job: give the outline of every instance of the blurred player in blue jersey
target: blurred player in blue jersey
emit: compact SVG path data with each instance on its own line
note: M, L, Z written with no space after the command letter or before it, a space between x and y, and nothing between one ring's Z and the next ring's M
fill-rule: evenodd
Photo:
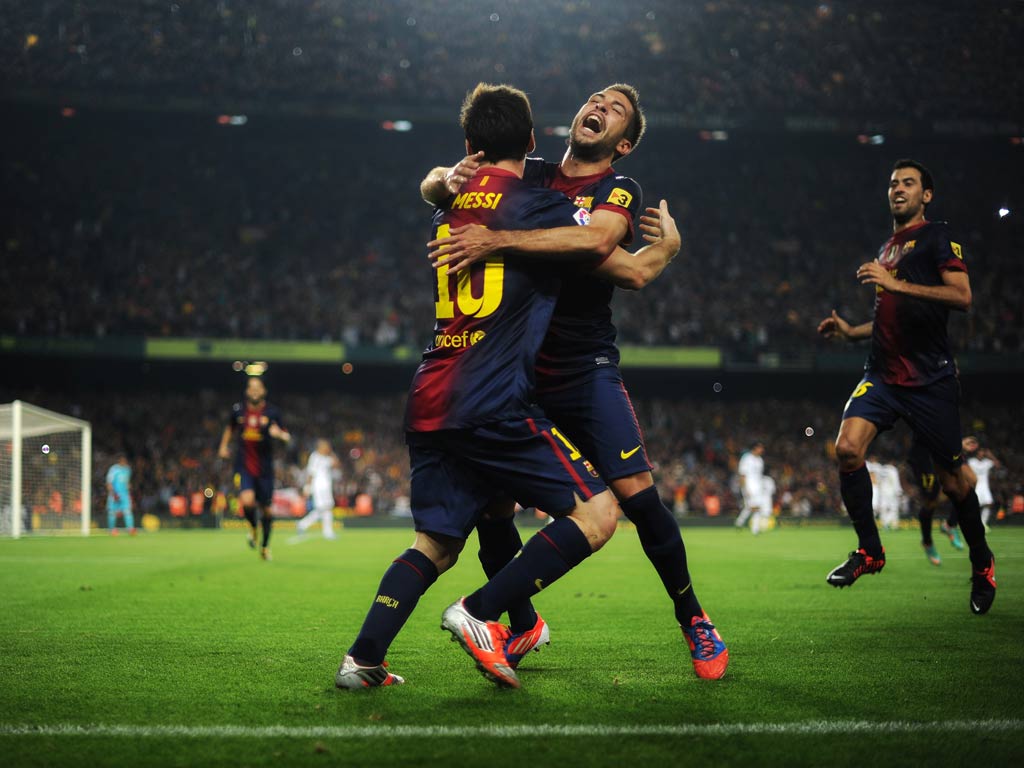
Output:
M960 244L951 241L945 223L926 221L925 211L935 192L931 173L917 161L906 159L895 162L889 183L888 199L893 221L893 235L881 246L877 260L861 264L856 273L861 283L875 286L874 320L853 327L835 312L819 324L819 333L848 340L871 338L871 350L865 366L865 375L846 404L836 444L842 497L858 536L858 548L826 577L829 584L838 587L851 586L861 575L879 573L885 565L885 555L874 519L871 500L871 483L865 464L867 449L879 432L890 429L899 417L905 420L933 460L938 482L955 507L964 539L969 547L972 573L969 607L976 615L988 612L996 593L993 555L986 542L973 473L964 460L958 408L959 384L947 331L949 309L967 311L973 298Z
M279 410L266 400L267 390L262 379L253 375L247 380L244 402L234 403L228 422L223 431L218 453L222 459L229 459L231 437L237 434L237 445L234 468L236 486L239 491L239 502L251 529L248 536L249 547L255 548L259 523L263 522L260 555L264 560L271 560L269 545L272 527L271 507L273 495L274 475L272 438L289 443L292 437L282 425Z
M411 384L405 420L412 472L411 503L417 534L413 546L401 554L385 573L364 624L335 676L337 687L355 689L405 682L385 668L384 656L422 594L456 561L470 532L486 514L512 499L548 510L556 519L524 545L520 556L492 574L485 586L447 607L441 627L452 633L487 678L503 686L518 687L520 683L503 650L509 631L496 621L503 612L554 582L602 546L615 531L617 512L614 498L575 445L533 404L534 365L558 295L560 276L545 264L525 259L508 261L496 256L455 275L442 268L436 271L434 335ZM529 185L522 180L526 153L534 148L532 117L526 95L512 87L480 85L465 99L461 120L469 152L482 151L481 171L448 208L434 212L434 238L471 222L503 229L531 229L576 225L577 208L563 194ZM663 255L679 246L656 243L647 247Z
M107 522L111 535L117 535L117 517L121 514L125 528L134 536L136 532L133 514L130 487L132 473L126 454L119 454L116 463L109 468L106 474L107 504Z
M642 545L673 603L675 616L688 643L695 672L702 678L717 679L725 675L729 652L694 593L679 525L656 489L642 434L619 370L619 354L610 306L615 285L637 290L656 278L664 266L622 274L615 259L599 264L583 264L566 278L556 306L549 331L537 359L537 399L544 412L569 433L609 484L628 519L635 524ZM499 231L474 227L457 230L431 244L437 249L430 255L454 272L483 258L497 256L512 258L557 254L562 258L595 250L605 254L633 241L643 193L635 180L617 173L611 164L632 152L643 137L645 122L636 88L619 82L591 95L572 120L567 151L559 164L531 158L527 161L525 181L564 192L577 205L577 221L588 225L582 230L564 227L543 232ZM471 155L452 168L434 168L420 185L426 201L441 204L478 173L477 159ZM516 535L509 514L479 527L484 570L493 570L516 551L509 543ZM509 643L509 660L517 664L522 655L547 640L547 627L539 617L530 627L522 617L536 616L531 606L518 606L510 613L513 635Z

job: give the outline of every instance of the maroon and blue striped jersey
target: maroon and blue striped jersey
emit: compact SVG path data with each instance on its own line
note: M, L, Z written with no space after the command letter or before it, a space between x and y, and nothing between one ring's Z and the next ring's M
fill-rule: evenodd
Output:
M612 320L611 304L614 288L611 283L593 275L594 263L589 263L574 272L565 273L565 280L555 308L547 336L538 354L537 371L537 390L556 389L565 376L607 365L618 365L619 353L615 343L617 332ZM642 209L642 190L634 179L617 174L612 167L601 173L579 177L566 176L557 164L530 157L527 162L524 180L532 184L548 187L564 193L577 207L576 217L579 224L589 223L591 213L597 210L611 210L625 217L628 229L621 245L628 245L634 238L635 222Z
M444 266L436 269L434 335L413 378L406 409L405 430L415 432L468 428L497 421L536 415L533 399L535 358L548 327L561 282L558 271L551 268L551 262L536 259L492 257L452 276ZM445 237L451 229L473 223L496 229L540 229L574 225L578 209L561 193L528 184L511 172L492 167L481 170L434 218L434 237Z
M871 350L865 366L866 372L878 374L886 383L903 386L923 386L956 373L956 366L948 335L947 326L950 308L942 304L887 291L876 285ZM946 223L926 221L896 233L879 249L878 262L898 279L921 285L943 286L942 273L948 271L966 271L961 245L950 240Z
M272 440L269 434L270 424L276 424L282 428L280 413L276 407L268 403L255 407L247 403L242 402L233 404L229 425L237 435L238 444L234 468L235 473L245 472L254 477L273 476L273 459Z

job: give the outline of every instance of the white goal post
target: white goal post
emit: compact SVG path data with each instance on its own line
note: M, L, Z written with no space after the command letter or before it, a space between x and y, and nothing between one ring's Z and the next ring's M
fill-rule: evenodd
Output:
M18 538L27 530L35 532L55 532L78 531L84 536L89 535L91 522L92 468L92 434L89 422L16 400L0 406L0 534Z

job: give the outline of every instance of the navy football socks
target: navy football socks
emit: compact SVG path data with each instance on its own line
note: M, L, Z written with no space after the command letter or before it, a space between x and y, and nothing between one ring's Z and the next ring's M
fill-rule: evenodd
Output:
M960 530L969 548L970 559L975 569L982 569L988 567L992 557L992 553L987 544L984 526L981 521L979 501L975 489L972 488L964 499L959 501L951 499L958 518Z
M585 535L571 518L565 517L554 521L533 536L523 548L521 554L507 565L481 588L465 598L464 607L477 619L496 621L509 606L527 599L555 581L592 554L590 545Z
M382 663L389 647L413 611L420 598L438 578L437 568L427 556L417 550L408 549L396 558L383 576L375 598L349 654L361 665L374 666Z
M661 500L656 488L652 486L621 502L623 513L636 527L643 550L654 567L675 607L675 616L681 626L689 627L694 616L703 616L703 610L694 593L688 569L686 551L677 521Z
M255 538L255 533L258 527L257 510L255 506L243 506L243 514L251 527L253 532L253 538Z
M874 517L872 505L872 486L870 476L865 464L852 472L840 472L840 489L842 498L857 534L860 548L873 558L881 557L882 547Z
M933 546L932 530L934 510L923 507L921 507L918 513L918 517L921 533L921 539L924 546Z
M516 557L522 547L522 541L513 516L482 520L476 525L479 542L478 556L486 576L491 579ZM533 628L537 620L537 615L530 601L526 599L510 605L507 610L512 633L526 632Z
M262 534L262 542L261 546L264 548L268 547L272 529L273 519L270 509L263 507L261 516Z

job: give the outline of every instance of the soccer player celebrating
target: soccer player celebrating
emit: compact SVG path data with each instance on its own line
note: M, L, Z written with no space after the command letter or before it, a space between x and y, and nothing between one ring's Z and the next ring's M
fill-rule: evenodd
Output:
M889 183L888 199L893 221L893 234L881 247L877 260L861 264L856 273L861 283L875 286L874 320L853 327L834 311L818 325L819 334L850 340L871 338L871 350L865 366L865 375L846 404L836 444L842 498L858 536L858 547L846 561L828 573L827 582L837 588L852 585L861 575L879 573L885 565L885 555L872 512L871 484L864 458L877 433L891 428L899 417L905 419L915 435L931 454L940 486L953 503L971 555L972 575L969 605L972 612L983 615L991 608L996 592L993 555L988 546L981 520L974 473L964 463L958 408L959 386L947 332L949 309L966 311L971 305L971 288L960 245L950 240L945 223L926 221L925 211L935 192L931 173L918 162L906 159L895 162Z
M611 487L626 517L635 525L644 550L661 579L688 644L695 671L701 678L718 679L726 672L728 651L694 593L679 525L655 488L640 426L618 368L619 356L610 306L615 285L638 290L658 276L666 264L641 268L625 259L621 269L612 258L610 264L585 264L565 280L537 364L537 399L544 412L571 435ZM644 134L645 122L636 88L619 82L591 95L572 120L567 151L559 164L528 159L524 181L564 192L578 208L575 219L585 228L564 227L542 231L500 231L478 227L453 228L448 236L433 241L431 257L451 274L483 258L557 255L562 259L583 253L609 254L620 244L630 244L643 193L635 180L618 174L611 165L634 150ZM492 571L514 554L517 537L511 515L504 513L478 526L484 571ZM477 174L479 159L470 154L453 168L434 168L420 185L425 200L440 206L453 194L461 196L462 185ZM547 628L539 617L533 625L519 617L536 615L531 606L517 606L510 612L513 634L509 644L509 661L515 665L523 654L547 639ZM647 208L649 215L668 215L664 201L659 210ZM622 272L632 266L632 275Z
M117 461L108 470L106 477L107 499L107 516L108 528L113 536L118 535L117 524L117 515L122 515L124 526L133 536L136 532L132 509L130 487L132 472L126 455L122 453L117 456Z
M255 548L258 525L262 522L261 559L271 560L269 545L272 527L271 508L274 478L272 439L277 439L287 444L292 438L281 424L281 418L278 409L266 401L267 389L261 377L253 376L247 380L244 402L234 403L228 423L223 431L218 453L222 459L230 459L230 442L233 434L237 433L238 439L234 469L236 486L240 492L239 501L251 529L248 536L249 547Z
M520 555L495 573L482 588L445 609L441 624L463 647L486 677L503 686L519 687L518 677L503 653L508 631L495 620L505 611L549 585L602 546L615 531L617 508L613 497L581 453L533 403L534 364L560 288L558 276L538 262L497 257L453 275L444 267L436 271L434 336L412 381L405 419L411 466L411 507L417 533L412 547L401 554L386 572L361 629L335 676L336 687L354 689L405 682L385 668L384 656L422 594L456 560L470 531L496 503L509 498L547 510L556 519L525 544ZM534 148L532 115L525 94L511 87L480 84L466 97L461 116L468 152L481 152L482 171L448 209L434 212L434 237L471 222L502 229L532 229L575 225L576 207L560 193L526 184L522 179L526 153ZM676 251L676 244L655 243L646 248Z

